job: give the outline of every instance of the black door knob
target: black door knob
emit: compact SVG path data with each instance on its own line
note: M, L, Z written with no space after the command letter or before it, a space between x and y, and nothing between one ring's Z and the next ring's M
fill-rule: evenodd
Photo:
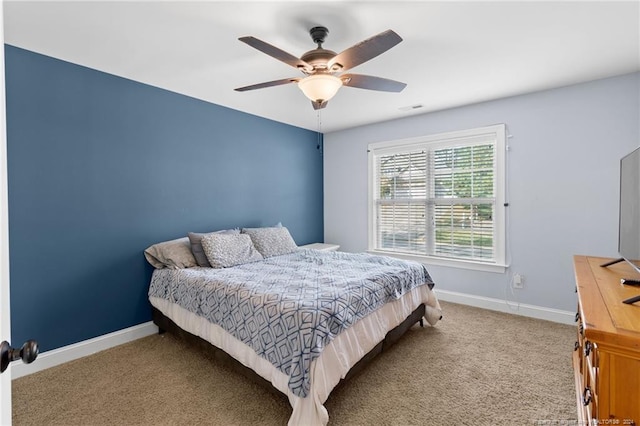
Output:
M4 341L0 344L0 373L4 372L8 367L10 362L20 359L25 363L28 364L35 360L39 352L38 343L34 340L27 340L20 349L12 348L8 342Z

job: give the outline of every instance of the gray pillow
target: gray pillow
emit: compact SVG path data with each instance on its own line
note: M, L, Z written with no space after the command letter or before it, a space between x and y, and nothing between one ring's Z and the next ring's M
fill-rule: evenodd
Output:
M249 235L241 234L207 234L200 240L205 254L209 262L213 268L223 268L230 267L250 262L262 260L263 256L256 250Z
M166 268L173 269L177 269L188 268L197 266L197 262L192 253L190 242L187 237L177 239L158 243L149 247L144 251L144 255L147 261L153 266L158 269Z
M242 233L250 236L255 247L264 258L291 253L297 250L297 246L286 227L267 227L263 228L243 228Z
M207 235L216 234L240 234L240 230L237 228L233 229L223 230L207 233L200 233L188 232L188 239L190 240L191 248L192 253L198 266L207 267L212 267L208 260L203 250L201 242L202 238Z

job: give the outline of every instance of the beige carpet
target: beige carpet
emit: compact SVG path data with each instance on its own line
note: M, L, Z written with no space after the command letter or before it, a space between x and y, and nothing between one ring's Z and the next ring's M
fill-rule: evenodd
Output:
M574 327L443 302L444 318L436 327L413 328L389 351L382 354L359 375L333 393L326 403L332 425L510 425L567 424L549 421L576 419L575 394L571 361L575 331ZM13 425L286 425L291 410L285 397L273 394L240 375L222 366L213 359L166 334L152 336L13 381Z

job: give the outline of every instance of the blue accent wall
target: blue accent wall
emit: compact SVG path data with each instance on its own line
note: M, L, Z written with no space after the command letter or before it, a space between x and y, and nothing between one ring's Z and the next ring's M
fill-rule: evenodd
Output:
M153 243L185 236L189 231L204 232L233 227L273 225L282 221L299 245L323 240L323 191L322 160L317 133L251 115L10 46L5 46L6 76L12 338L16 343L35 337L43 352L151 320L147 291L152 269L143 257L143 250Z

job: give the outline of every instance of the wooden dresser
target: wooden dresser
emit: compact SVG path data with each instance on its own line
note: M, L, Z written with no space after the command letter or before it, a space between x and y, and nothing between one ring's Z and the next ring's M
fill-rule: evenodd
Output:
M578 298L578 312L576 316L578 330L573 359L573 365L575 376L579 424L592 425L640 425L640 301L633 305L623 304L623 300L640 294L640 287L623 286L620 282L621 278L639 278L638 274L624 261L608 267L599 266L612 259L582 256L574 256L574 265Z

